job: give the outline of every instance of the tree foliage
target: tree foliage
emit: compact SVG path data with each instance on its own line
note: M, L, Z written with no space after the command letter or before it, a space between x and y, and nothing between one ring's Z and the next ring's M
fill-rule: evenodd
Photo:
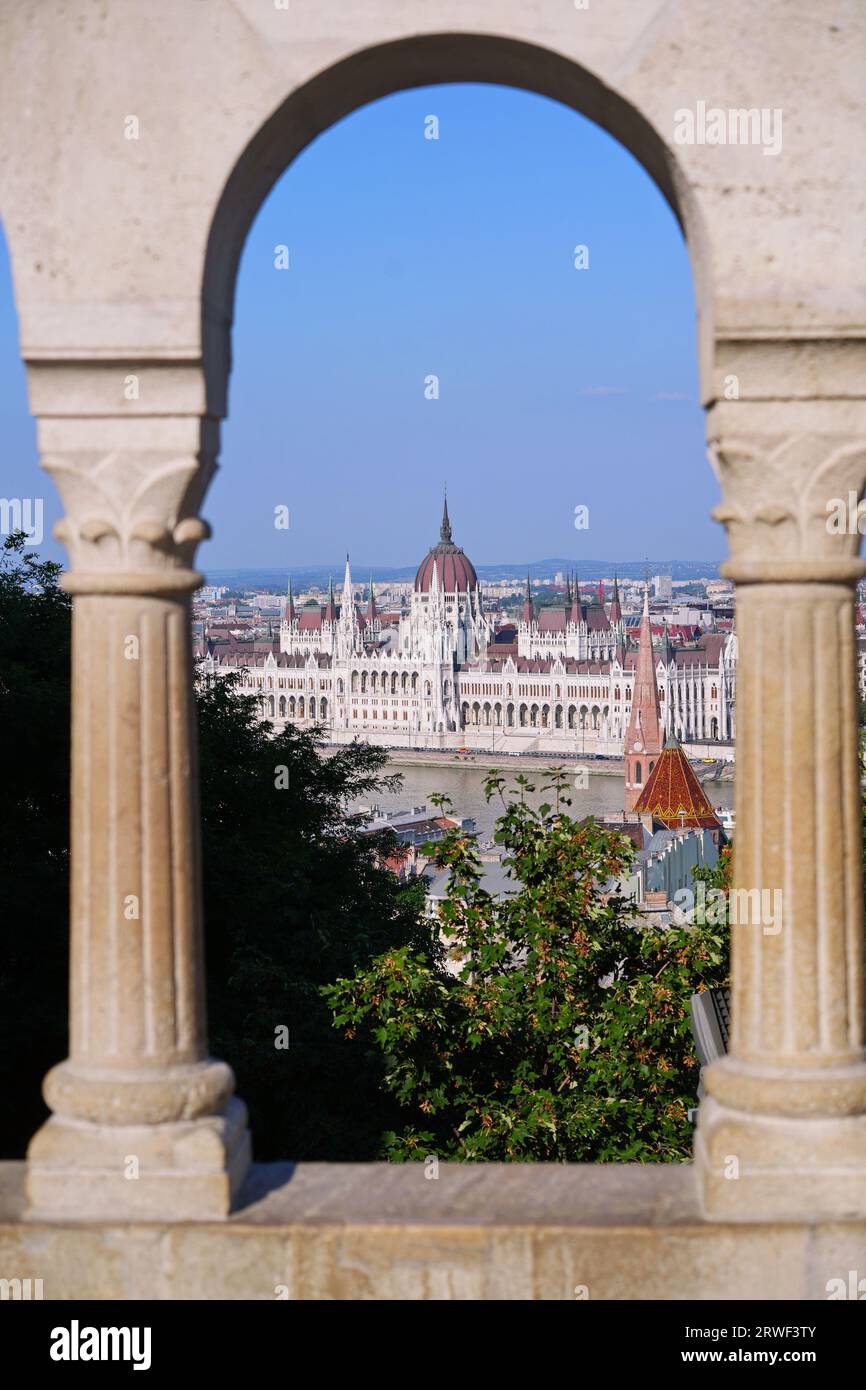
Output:
M41 1098L41 1081L46 1071L65 1054L68 975L68 886L70 599L59 586L61 567L26 550L26 533L18 532L5 537L0 548L0 728L2 732L3 772L0 796L0 882L2 886L2 930L0 934L0 1090L7 1100L2 1153L17 1158L47 1113Z
M635 910L618 889L632 859L631 843L590 821L578 823L568 815L564 776L555 769L548 787L554 798L534 810L524 796L534 785L518 776L516 794L505 797L503 777L491 777L486 792L503 800L494 838L503 848L515 891L495 898L483 887L481 862L473 839L455 829L437 848L437 862L450 870L449 892L438 914L452 969L409 945L393 950L326 990L338 1027L384 1058L386 1086L403 1107L404 1123L388 1135L382 1152L391 1159L438 1157L496 1160L675 1160L689 1158L692 1131L687 1112L695 1103L699 1072L690 1033L689 998L695 990L726 982L728 933L721 927L662 928L635 924Z
M370 963L379 953L406 946L437 955L437 947L423 913L424 885L419 879L404 886L382 862L396 847L392 833L370 836L346 805L395 785L384 773L386 752L357 741L327 756L319 734L289 726L277 732L260 721L255 697L240 694L231 676L204 687L198 695L208 987L211 1048L235 1067L239 1093L248 1104L259 1158L357 1159L374 1158L383 1130L393 1123L399 1107L383 1086L381 1059L360 1052L334 1031L321 986Z

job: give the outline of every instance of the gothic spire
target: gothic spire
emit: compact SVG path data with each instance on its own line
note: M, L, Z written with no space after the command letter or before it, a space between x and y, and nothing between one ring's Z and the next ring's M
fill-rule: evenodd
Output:
M527 572L526 586L526 590L523 608L522 621L530 623L534 620L534 612L532 600L531 587L529 572Z
M609 615L611 623L617 622L621 621L622 614L618 584L618 579L615 574L613 595L610 607Z
M336 619L336 610L334 598L333 576L329 576L329 584L328 599L324 615L324 621L334 622Z
M645 587L643 608L629 722L624 743L625 765L625 808L627 812L632 810L645 784L650 762L658 758L663 746L662 724L653 650L648 598L648 587Z
M287 594L285 608L285 616L288 622L293 622L295 618L295 613L291 577L289 574L287 586Z
M372 623L376 619L377 615L376 605L373 584L372 574L371 572L369 586L369 594L366 615L368 622Z
M440 529L440 544L452 544L452 533L447 504L447 489L444 496L443 514Z

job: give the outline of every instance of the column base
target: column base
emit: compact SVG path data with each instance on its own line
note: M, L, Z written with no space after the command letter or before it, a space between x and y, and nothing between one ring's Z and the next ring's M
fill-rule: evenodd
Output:
M235 1097L219 1112L193 1120L151 1125L113 1126L52 1115L32 1139L28 1151L28 1220L145 1220L176 1221L225 1219L252 1160L246 1106Z
M783 1116L759 1115L730 1108L707 1096L701 1102L695 1139L694 1161L702 1212L707 1220L739 1222L780 1221L810 1222L862 1220L866 1209L866 1115Z

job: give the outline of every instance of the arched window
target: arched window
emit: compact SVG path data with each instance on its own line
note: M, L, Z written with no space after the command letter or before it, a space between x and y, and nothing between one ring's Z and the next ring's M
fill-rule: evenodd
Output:
M268 712L270 717L273 718L275 715L275 700L273 695L268 697Z
M642 781L642 764L638 761L635 765L635 782L640 785Z
M279 717L284 719L286 715L286 697L282 694L279 699Z

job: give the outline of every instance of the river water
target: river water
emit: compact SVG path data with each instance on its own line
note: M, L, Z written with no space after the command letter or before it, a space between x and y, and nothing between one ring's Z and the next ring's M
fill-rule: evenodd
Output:
M473 817L479 837L484 841L492 836L495 820L503 808L497 796L489 805L484 797L484 782L489 773L483 768L409 765L395 762L389 766L389 772L399 772L403 779L400 792L376 795L376 804L384 811L409 810L426 804L429 813L437 813L429 798L436 793L443 793L451 798L453 814L458 817ZM595 774L590 769L587 788L575 788L572 779L570 813L576 820L588 815L615 814L623 809L623 777ZM710 783L705 789L712 806L733 807L734 782ZM551 794L540 791L548 779L544 771L527 770L524 774L537 790L529 798L534 805L551 800ZM506 767L507 786L512 786L515 773L514 767Z

